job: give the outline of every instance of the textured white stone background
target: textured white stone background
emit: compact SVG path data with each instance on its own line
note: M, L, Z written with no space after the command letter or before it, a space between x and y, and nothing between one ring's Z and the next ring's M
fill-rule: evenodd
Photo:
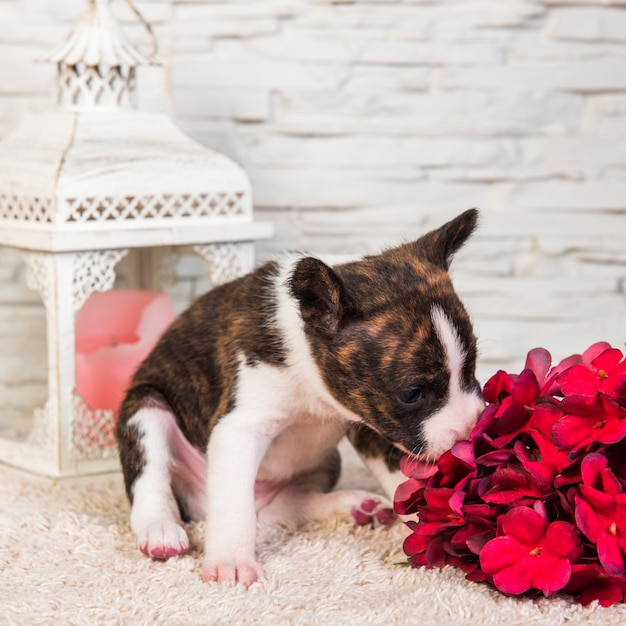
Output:
M142 71L139 81L141 108L167 110L188 134L238 160L252 177L257 217L275 222L277 237L257 248L260 261L283 249L371 252L410 237L473 205L483 209L482 229L455 261L454 278L473 316L480 340L482 381L498 368L520 370L527 350L542 344L559 359L602 338L622 347L626 339L626 1L592 0L146 0L135 4L155 26L165 67ZM0 0L0 137L28 111L52 107L53 68L31 60L58 42L84 8L84 0ZM32 312L33 296L25 290L15 254L0 251L0 299ZM0 394L19 395L11 378L15 363L5 354L0 361ZM130 36L148 45L145 34L121 1L114 5ZM15 315L0 315L0 338L15 335ZM28 327L35 314L20 316L19 326Z

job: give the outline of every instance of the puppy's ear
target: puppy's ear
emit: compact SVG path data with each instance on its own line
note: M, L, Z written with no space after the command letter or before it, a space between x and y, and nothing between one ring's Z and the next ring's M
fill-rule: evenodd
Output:
M333 269L315 257L305 257L298 261L296 265L289 283L292 293L299 302L303 319L310 328L320 330L325 333L337 333L356 313L356 307L349 295L342 280Z
M437 229L428 233L409 246L413 248L414 253L441 267L447 271L453 256L463 245L476 228L478 222L479 214L478 209L469 209Z

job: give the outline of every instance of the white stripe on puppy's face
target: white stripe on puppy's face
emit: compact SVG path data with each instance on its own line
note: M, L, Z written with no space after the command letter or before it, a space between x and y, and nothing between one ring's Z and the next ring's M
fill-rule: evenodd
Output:
M446 362L450 375L450 391L452 392L457 386L460 391L460 385L462 369L466 358L466 354L457 330L442 308L438 306L433 306L431 310L431 318L437 335L446 355Z
M445 405L423 423L423 433L426 444L425 451L429 458L437 458L457 442L468 437L480 414L484 407L484 403L477 390L468 391L463 388L462 373L466 357L466 352L457 330L442 308L438 306L434 306L431 311L431 318L438 338L445 353L447 367L449 374L448 398Z

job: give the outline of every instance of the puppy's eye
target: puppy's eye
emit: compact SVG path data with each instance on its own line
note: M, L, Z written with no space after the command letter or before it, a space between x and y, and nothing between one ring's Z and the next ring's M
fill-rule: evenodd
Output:
M410 405L416 404L420 402L424 399L424 395L421 389L417 388L414 388L398 394L398 399L401 403L405 404Z

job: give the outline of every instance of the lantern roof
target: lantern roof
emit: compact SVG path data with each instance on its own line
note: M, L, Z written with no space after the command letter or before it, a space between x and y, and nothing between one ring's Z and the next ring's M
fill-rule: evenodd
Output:
M155 62L126 40L111 10L109 0L89 0L89 10L66 39L48 58L57 64L59 101L57 110L27 115L18 127L0 142L0 244L37 249L89 249L101 247L102 237L108 237L109 247L136 245L141 232L144 245L195 243L222 231L224 240L268 238L272 233L271 224L253 222L251 189L248 177L239 165L223 154L205 147L181 132L166 114L138 112L132 109L136 66ZM237 224L237 232L228 235Z
M87 66L128 67L135 67L143 65L153 65L159 63L154 56L148 55L142 52L131 42L126 37L110 8L111 0L89 0L89 9L78 21L65 40L39 60L74 66L82 64Z

